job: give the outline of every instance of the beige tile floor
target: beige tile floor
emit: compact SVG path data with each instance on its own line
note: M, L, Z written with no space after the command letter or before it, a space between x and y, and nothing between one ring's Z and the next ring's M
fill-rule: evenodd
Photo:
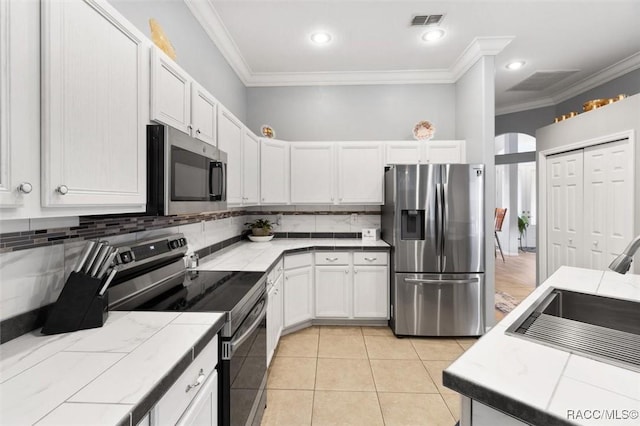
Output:
M459 395L441 385L442 370L473 344L477 339L396 338L388 327L360 327L314 326L283 337L280 341L269 371L267 408L261 425L295 426L304 425L439 425L454 426L459 416Z

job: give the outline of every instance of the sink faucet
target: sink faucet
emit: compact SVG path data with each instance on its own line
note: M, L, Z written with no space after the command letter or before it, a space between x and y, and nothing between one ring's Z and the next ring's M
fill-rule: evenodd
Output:
M630 266L633 260L633 256L640 247L640 235L633 239L621 254L617 257L610 263L609 268L610 269L621 274L625 274L630 268Z

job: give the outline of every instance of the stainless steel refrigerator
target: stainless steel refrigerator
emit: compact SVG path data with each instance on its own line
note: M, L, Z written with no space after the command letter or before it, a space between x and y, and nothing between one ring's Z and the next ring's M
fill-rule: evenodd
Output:
M484 334L484 255L484 164L430 164L426 165L394 165L385 170L385 203L382 210L382 238L392 246L391 289L391 328L396 335L420 336L473 336Z

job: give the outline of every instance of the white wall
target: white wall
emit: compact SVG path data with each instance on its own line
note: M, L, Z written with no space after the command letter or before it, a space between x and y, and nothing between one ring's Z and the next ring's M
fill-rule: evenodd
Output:
M175 49L177 57L176 62L182 67L199 83L210 92L235 115L245 123L247 118L247 95L246 88L224 57L189 10L182 0L109 0L109 2L144 34L150 38L149 18L156 18Z
M472 163L485 163L485 272L486 286L485 298L486 306L485 310L487 327L495 324L494 303L495 275L494 242L495 176L495 93L494 76L495 70L494 57L486 56L476 62L456 83L455 138L466 140L467 162Z
M248 88L248 128L259 134L261 125L268 124L274 128L278 138L291 141L345 140L413 140L412 130L416 122L427 119L437 127L434 139L453 139L455 135L455 86L451 84L432 85L378 85L277 87Z
M601 138L623 131L632 131L635 150L634 207L634 236L640 232L640 149L639 143L640 121L640 93L610 105L582 114L570 119L538 129L536 135L538 152L565 147L574 144L594 139ZM538 249L539 256L537 257L538 279L543 280L546 276L541 267L540 261L543 257L542 237L547 231L543 213L541 209L538 219L537 235ZM542 207L540 194L541 184L541 172L539 172L537 181L538 205ZM640 273L640 254L634 257L635 261L632 266L636 273ZM540 161L540 155L538 155L537 169L541 171Z

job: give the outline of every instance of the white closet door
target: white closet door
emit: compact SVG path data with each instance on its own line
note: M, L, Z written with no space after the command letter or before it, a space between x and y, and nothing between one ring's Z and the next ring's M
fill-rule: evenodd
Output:
M588 147L584 151L584 165L585 181L584 198L585 226L585 253L584 266L589 268L605 270L613 258L622 252L633 236L633 206L632 202L633 186L633 157L630 151L630 145L628 140Z
M574 266L582 266L583 262L582 250L583 246L583 152L581 150L549 157L547 169L548 201L548 252L547 277L563 265Z

